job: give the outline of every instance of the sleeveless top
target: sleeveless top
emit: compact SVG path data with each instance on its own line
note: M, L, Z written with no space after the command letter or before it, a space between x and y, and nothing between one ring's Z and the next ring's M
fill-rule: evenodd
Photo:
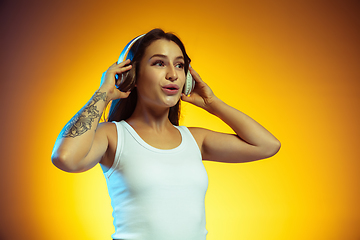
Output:
M150 240L205 240L207 234L205 216L205 208L204 201L208 183L208 177L202 161L201 153L195 140L189 130L184 126L175 126L181 134L182 141L178 147L168 150L164 150L153 147L146 143L126 121L115 122L117 131L118 139L114 163L108 171L104 172L113 209L115 232L112 236L113 239Z

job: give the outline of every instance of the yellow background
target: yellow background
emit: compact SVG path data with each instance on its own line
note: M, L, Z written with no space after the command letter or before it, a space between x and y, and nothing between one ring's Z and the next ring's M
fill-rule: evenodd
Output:
M114 62L127 42L134 37L157 27L174 32L182 39L192 60L192 66L210 86L218 97L254 118L271 131L283 143L280 152L270 159L243 164L204 163L209 175L209 186L206 201L208 240L360 240L359 134L360 24L358 1L193 1L6 1L1 4L1 83L0 239L78 239L109 239L113 232L110 201L103 176L99 166L85 173L71 174L60 171L52 165L50 158L53 145L57 135L65 124L87 101L99 86L101 74ZM232 132L222 122L200 109L183 103L182 123L188 126L200 126L221 131Z

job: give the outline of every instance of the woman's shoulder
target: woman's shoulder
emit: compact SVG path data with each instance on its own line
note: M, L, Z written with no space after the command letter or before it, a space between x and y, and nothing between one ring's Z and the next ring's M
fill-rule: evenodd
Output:
M103 134L107 136L109 140L116 138L117 132L116 127L116 123L114 122L104 122L100 123L96 131L99 134Z
M106 131L109 130L116 128L116 123L114 122L103 122L99 123L99 125L97 129L98 130Z
M103 170L106 169L108 170L112 165L114 160L117 145L117 141L118 137L117 134L116 123L112 122L104 122L100 123L96 131L97 132L96 134L105 134L108 141L108 146L107 150L102 159L100 162L102 164Z
M210 130L204 128L196 127L187 127L190 132L198 144L200 146L201 146L206 135Z
M209 130L204 128L198 127L187 127L192 134L200 135L204 135L208 132L211 130Z

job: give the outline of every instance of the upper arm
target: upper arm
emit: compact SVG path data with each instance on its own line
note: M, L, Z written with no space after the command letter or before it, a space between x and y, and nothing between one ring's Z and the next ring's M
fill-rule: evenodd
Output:
M85 171L90 169L100 162L106 153L108 149L109 141L108 134L112 127L114 127L112 123L100 123L97 129L96 130L94 138L90 149L88 153L81 162L80 169L78 170L83 171Z
M113 124L109 123L102 123L98 125L98 126L93 136L86 136L86 138L79 142L77 139L66 139L61 142L57 144L61 144L61 148L58 147L56 151L53 152L52 159L55 166L64 171L69 172L82 172L90 169L100 162L103 157L107 151L109 142L108 137L110 131L112 127L114 128Z
M229 134L217 132L201 128L189 128L194 137L198 144L201 151L203 160L217 161L219 162L236 163L253 161L270 157L276 153L275 148L267 148L255 146L248 143L242 140L241 138L234 134Z

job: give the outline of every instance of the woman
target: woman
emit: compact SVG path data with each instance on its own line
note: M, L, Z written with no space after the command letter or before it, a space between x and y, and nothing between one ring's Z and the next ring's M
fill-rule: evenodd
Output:
M66 172L83 172L100 163L106 178L112 203L115 229L113 239L120 239L193 240L206 239L204 200L207 187L207 175L201 160L235 163L252 161L269 157L275 154L280 149L280 143L273 135L251 118L221 101L193 69L189 66L190 60L181 41L174 35L156 28L135 41L128 55L130 59L111 65L103 76L102 84L90 100L69 122L64 128L56 141L52 156L53 164ZM220 118L233 129L236 135L216 132L201 128L188 128L178 125L180 99L198 106ZM191 94L187 96L182 91L189 70L195 82L195 87ZM97 124L109 101L113 101L108 122Z

